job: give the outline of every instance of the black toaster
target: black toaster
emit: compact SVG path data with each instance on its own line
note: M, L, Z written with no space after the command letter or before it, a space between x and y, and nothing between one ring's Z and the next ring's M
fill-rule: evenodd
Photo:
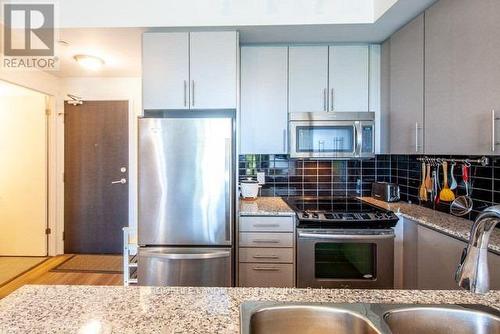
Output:
M393 183L383 182L373 182L372 185L372 197L386 202L396 202L400 200L400 190L398 185Z

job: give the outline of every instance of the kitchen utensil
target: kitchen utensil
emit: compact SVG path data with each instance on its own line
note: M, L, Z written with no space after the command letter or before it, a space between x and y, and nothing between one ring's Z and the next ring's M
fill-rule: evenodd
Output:
M426 165L426 173L425 186L427 190L427 192L431 193L433 188L433 183L431 177L431 166L428 162Z
M438 188L437 173L435 169L432 173L432 180L433 184L432 193L432 198L435 203L435 204L439 204Z
M444 178L443 183L443 187L440 192L439 197L441 201L447 202L451 202L455 200L455 196L453 192L454 191L451 191L448 185L448 163L445 161L443 161L442 165Z
M425 184L426 176L426 164L424 163L422 163L422 182L419 189L419 197L421 201L426 201L428 200L427 193L427 189Z
M458 185L456 180L454 176L454 168L456 164L454 161L453 161L451 165L451 172L450 170L451 178L450 189L453 190L455 190L456 189Z
M467 214L472 210L473 206L473 202L470 197L469 190L469 165L462 165L462 179L463 179L466 191L466 195L457 197L452 203L450 207L450 213L456 216L463 216Z

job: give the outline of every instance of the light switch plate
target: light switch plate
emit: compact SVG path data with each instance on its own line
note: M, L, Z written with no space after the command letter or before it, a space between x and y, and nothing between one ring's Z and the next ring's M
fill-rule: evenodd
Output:
M257 178L258 184L262 185L265 184L265 173L263 172L257 172Z

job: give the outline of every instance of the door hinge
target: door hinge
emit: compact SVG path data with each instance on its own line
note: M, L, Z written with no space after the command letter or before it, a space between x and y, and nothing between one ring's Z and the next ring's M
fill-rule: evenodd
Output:
M51 110L49 109L45 109L45 114L48 116L52 115L51 114Z
M63 171L62 176L62 180L64 184L65 182L65 174Z
M51 229L50 228L46 228L45 233L47 235L51 234Z
M63 230L62 235L62 239L64 242L65 238L65 233Z

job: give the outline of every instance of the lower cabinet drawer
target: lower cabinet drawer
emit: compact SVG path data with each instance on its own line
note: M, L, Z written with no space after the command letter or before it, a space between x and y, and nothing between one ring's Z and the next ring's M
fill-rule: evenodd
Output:
M242 232L244 233L240 233L239 244L240 247L269 247L276 248L289 247L293 247L293 243L294 235L293 233L248 233Z
M259 263L293 263L294 257L294 252L293 248L239 248L239 262L248 263L256 262Z
M239 282L241 287L294 287L294 268L293 264L274 264L252 263L239 263Z

